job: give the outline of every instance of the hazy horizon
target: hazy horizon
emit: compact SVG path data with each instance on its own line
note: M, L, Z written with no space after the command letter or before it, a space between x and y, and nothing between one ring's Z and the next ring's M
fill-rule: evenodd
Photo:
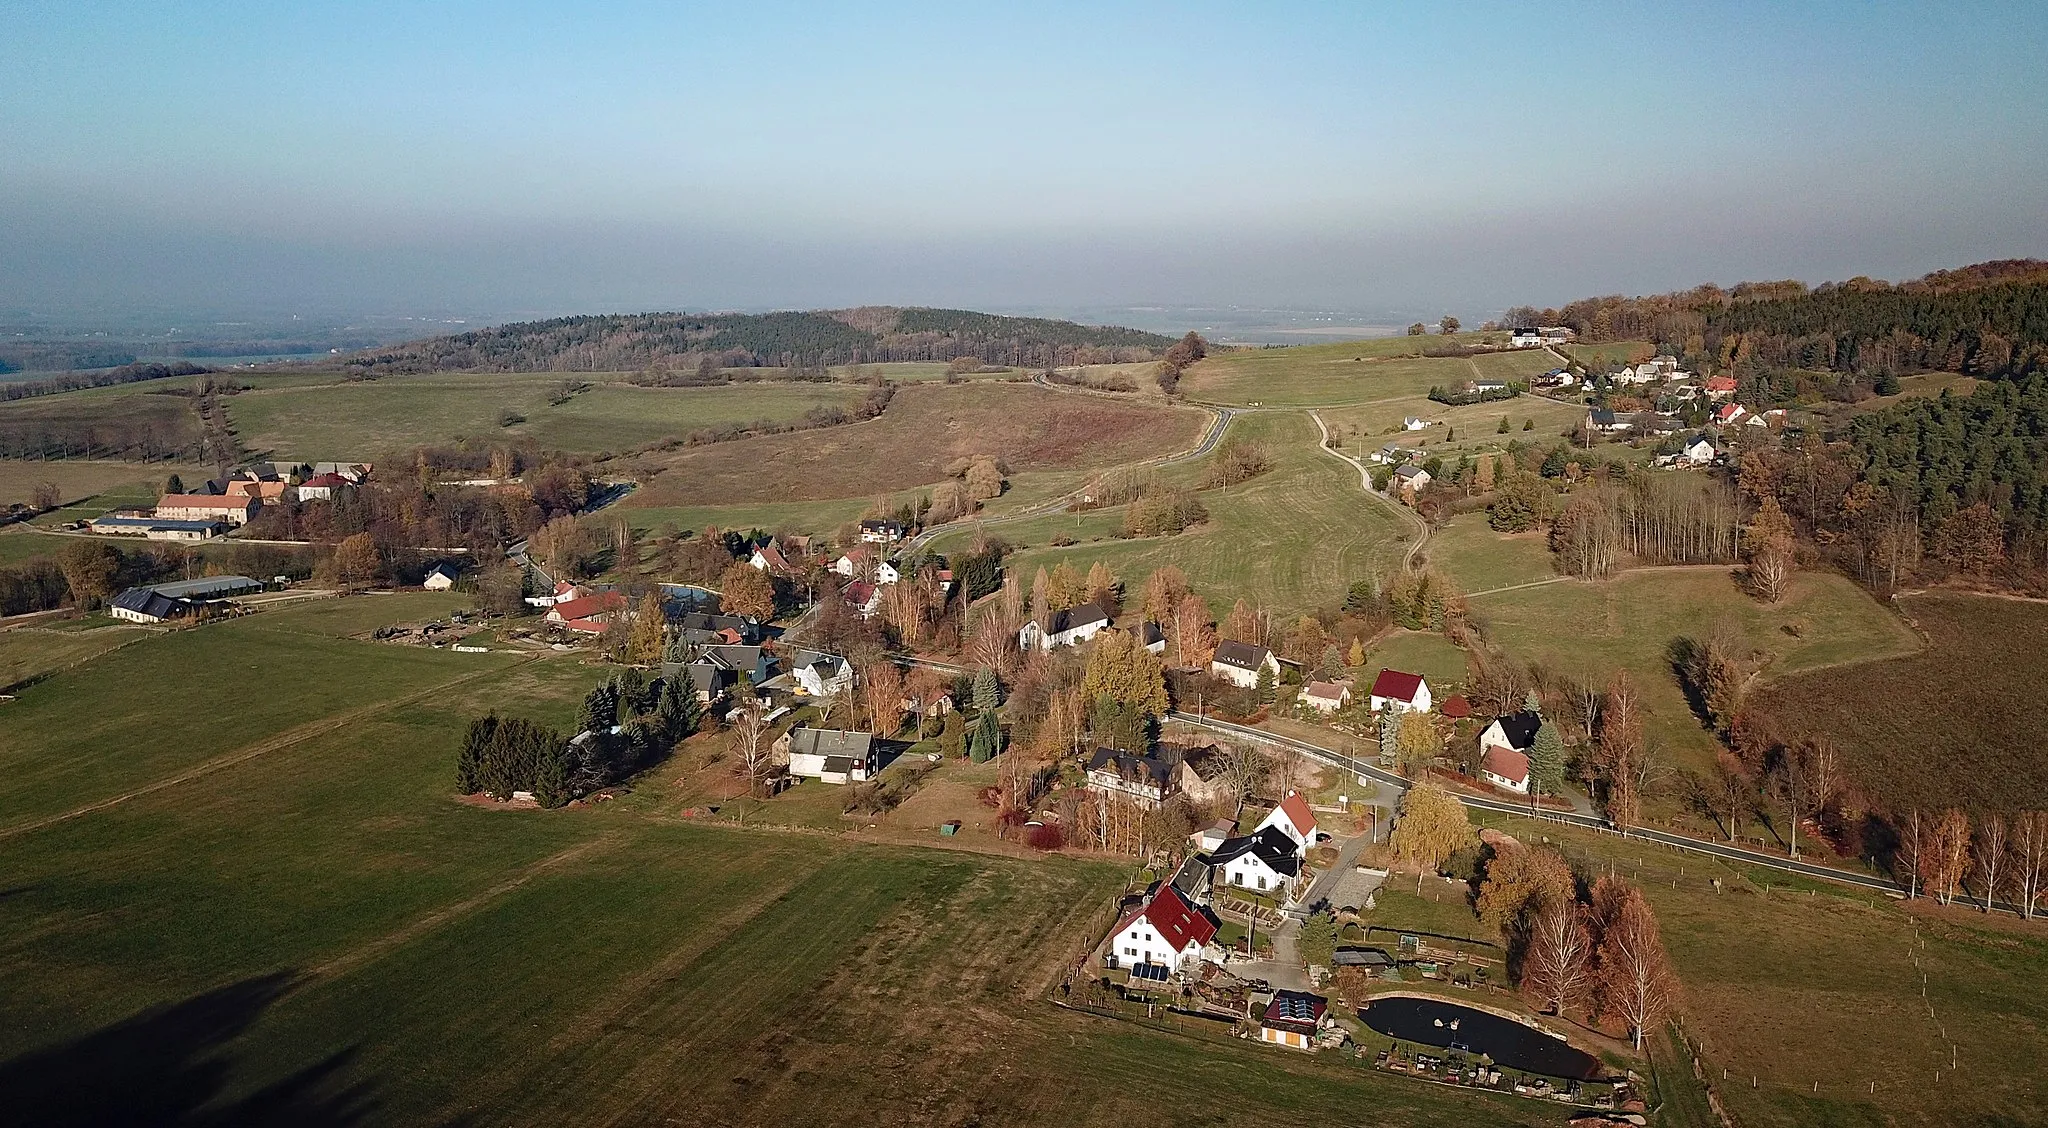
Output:
M1984 259L2048 255L2048 89L2033 78L2048 11L1978 6L1600 6L1548 21L1485 5L1448 13L1303 4L1247 12L1162 6L998 8L750 6L742 13L658 4L572 9L210 2L186 6L17 4L6 19L16 64L0 76L0 308L47 315L136 310L470 316L485 319L578 312L929 305L1018 312L1207 307L1418 318L1753 279L1903 278Z

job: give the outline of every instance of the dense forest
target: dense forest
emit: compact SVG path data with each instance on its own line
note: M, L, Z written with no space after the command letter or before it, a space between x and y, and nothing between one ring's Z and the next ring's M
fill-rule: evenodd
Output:
M1983 384L1970 396L1910 400L1852 420L1846 436L1863 463L1860 479L1874 488L1906 499L1936 535L1935 552L1954 556L1950 564L1981 571L1998 564L1995 554L2000 541L2022 556L2037 556L2042 538L2048 534L2048 371L2018 380ZM1973 557L1970 537L1977 537L1992 559Z
M1632 298L1613 296L1582 299L1558 309L1515 308L1505 315L1512 324L1565 324L1587 342L1648 339L1668 351L1740 373L1776 368L1807 368L1878 376L1928 370L1958 371L1989 378L2019 377L2048 369L2048 261L2006 260L1939 272L1896 285L1862 278L1810 288L1797 281L1744 283L1729 289L1709 285L1678 293Z
M1065 321L1008 317L954 310L866 307L842 311L696 315L672 313L584 316L508 325L370 351L350 358L346 364L369 373L453 370L518 371L636 371L655 366L723 368L821 366L897 361L947 361L968 356L985 364L1031 366L1148 360L1172 343L1169 338L1126 328L1084 326Z

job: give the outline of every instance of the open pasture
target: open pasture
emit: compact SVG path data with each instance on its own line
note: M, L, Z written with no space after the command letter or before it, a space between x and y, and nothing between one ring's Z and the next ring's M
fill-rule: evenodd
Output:
M306 384L241 392L226 401L244 447L304 460L372 458L418 445L448 443L471 437L507 441L530 440L542 448L587 452L626 450L682 436L696 430L761 421L792 423L814 408L850 407L863 393L852 385L828 383L753 383L696 388L645 388L618 381L600 382L557 405L551 403L567 373L392 376L377 381ZM524 417L508 426L501 418Z
M1364 403L1425 396L1432 386L1459 384L1473 378L1473 368L1465 359L1412 356L1371 357L1354 353L1347 344L1217 354L1188 369L1180 389L1190 399L1219 403L1273 406L1304 406Z
M1121 506L1079 514L1058 514L999 525L992 530L1013 543L1027 546L1006 564L1028 579L1040 565L1050 568L1065 560L1084 570L1102 559L1134 592L1152 570L1169 563L1180 567L1220 617L1237 598L1279 612L1302 612L1340 599L1351 582L1380 573L1400 559L1408 529L1385 505L1362 491L1356 469L1317 450L1314 422L1302 413L1258 413L1235 419L1225 437L1260 443L1274 461L1274 469L1249 482L1199 495L1210 515L1208 523L1177 536L1126 540L1109 539L1124 521ZM1160 472L1164 481L1198 482L1204 467L1200 461ZM960 546L964 531L941 540L941 550ZM1080 543L1059 547L1050 541L1069 537Z
M195 483L211 475L205 469L192 465L114 461L36 461L0 460L0 505L29 502L36 487L45 482L56 485L61 500L67 503L81 502L108 491L126 487L125 495L140 496L146 493L152 500L168 476L174 473Z
M1500 588L1555 579L1558 575L1543 532L1504 535L1490 528L1484 511L1456 515L1443 527L1433 531L1423 551L1423 562L1453 580L1464 593L1485 592Z
M1361 458L1390 443L1406 449L1457 456L1480 450L1504 450L1509 442L1554 442L1585 417L1585 407L1525 394L1510 400L1451 407L1419 395L1381 403L1317 409L1347 452ZM1425 421L1429 425L1414 431L1403 430L1405 420L1411 417ZM1501 434L1497 429L1502 418L1509 421L1509 431ZM1523 431L1524 423L1534 422L1533 430Z
M1488 638L1521 663L1605 686L1617 671L1627 669L1643 701L1648 742L1677 768L1706 772L1719 745L1696 719L1673 671L1670 648L1681 639L1703 639L1725 622L1759 655L1758 678L1769 680L1823 667L1909 654L1919 649L1919 640L1861 588L1834 573L1802 573L1795 578L1789 596L1778 605L1761 604L1742 591L1730 569L1716 566L1636 569L1606 581L1568 581L1480 596L1470 600L1470 613Z
M2048 790L2048 769L2038 752L2048 745L2048 725L2041 708L2048 670L2041 643L2048 635L2048 605L1961 593L1931 592L1898 598L1899 611L1928 638L1925 650L1903 656L1871 655L1885 660L1819 670L1773 681L1752 695L1748 705L1789 734L1823 732L1843 750L1845 763L1861 790L1883 808L1898 812L1914 806L1931 811L1955 804L1974 811L2010 811L2040 806Z
M491 678L436 682L456 658L327 637L331 632L420 610L392 600L360 599L151 639L39 684L5 709L91 702L141 714L192 686L158 670L187 665L268 694L244 694L256 730L299 729L265 753L180 781L175 763L132 764L135 738L78 741L50 724L10 732L11 755L80 761L45 806L83 805L103 796L98 780L138 768L155 788L112 806L31 830L18 804L2 818L0 990L11 1020L0 1032L0 1087L26 1122L60 1125L184 1121L314 1124L536 1123L1228 1125L1282 1117L1426 1125L1550 1123L1556 1110L1532 1101L1449 1091L1364 1072L1351 1063L1061 1011L1039 997L1105 926L1128 867L1078 858L1025 858L862 844L849 836L691 825L659 771L620 800L551 812L487 809L450 796L455 747L467 718L489 709L565 726L597 671L551 657L495 669ZM219 758L249 733L187 725L190 759ZM368 687L372 710L353 700L280 700L324 680ZM230 630L267 619L288 654ZM101 662L128 676L128 693L108 697ZM300 718L324 708L347 725L309 730ZM431 693L380 698L393 675ZM208 632L222 639L219 654L187 653ZM218 717L226 708L204 700L177 706Z
M1649 341L1614 341L1586 344L1576 343L1560 346L1559 351L1593 371L1599 371L1610 365L1624 365L1655 356L1655 346Z
M859 424L713 444L642 458L637 464L660 472L624 505L635 508L868 498L939 481L953 460L976 454L996 455L1014 471L1103 467L1160 457L1195 445L1208 419L1203 412L999 383L959 385L913 385L900 390L880 417Z

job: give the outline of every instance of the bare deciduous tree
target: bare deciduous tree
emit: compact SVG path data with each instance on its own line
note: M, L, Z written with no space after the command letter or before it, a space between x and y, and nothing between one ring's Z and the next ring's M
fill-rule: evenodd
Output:
M1627 1022L1635 1049L1641 1050L1646 1032L1671 1011L1678 985L1661 941L1655 916L1639 890L1629 886L1619 894L1612 914L1602 924L1599 954L1600 991L1604 1001Z
M1584 907L1574 902L1552 903L1539 911L1531 928L1524 966L1524 985L1540 1008L1560 1016L1585 999L1592 985L1591 958L1593 946Z
M1981 887L1982 907L1987 914L2010 876L2006 867L2010 842L2007 823L2004 816L1994 813L1985 817L1979 824L1975 838L1974 858L1977 877Z
M2048 811L2026 811L2015 819L2013 838L2013 885L2018 898L2022 917L2033 919L2038 904L2048 892Z

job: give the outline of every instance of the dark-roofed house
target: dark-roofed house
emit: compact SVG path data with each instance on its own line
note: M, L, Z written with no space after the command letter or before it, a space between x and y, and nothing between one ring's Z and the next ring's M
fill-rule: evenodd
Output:
M860 522L859 535L862 542L873 543L892 544L902 540L904 536L904 526L899 521L868 519Z
M114 598L109 605L109 613L114 617L140 623L156 623L187 616L195 609L189 601L163 595L150 588L134 588L124 592Z
M788 774L818 779L823 782L837 784L867 781L876 771L877 752L874 735L862 732L798 727L779 738L772 749L777 761L786 761Z
M1199 960L1202 948L1214 938L1221 924L1207 908L1192 904L1170 884L1162 886L1150 902L1120 919L1110 937L1107 954L1116 965L1138 968L1149 967L1173 970Z
M1154 654L1163 654L1166 648L1167 640L1161 628L1155 623L1147 621L1140 625L1138 635L1141 645L1148 651Z
M1217 643L1209 671L1215 676L1243 688L1256 687L1259 673L1262 669L1268 672L1277 683L1280 673L1279 661L1268 648L1236 640L1224 640Z
M1109 625L1110 617L1102 608L1091 602L1051 613L1043 625L1034 619L1019 630L1019 648L1027 651L1035 649L1048 651L1057 647L1076 645L1091 638Z
M1147 806L1157 807L1175 791L1175 780L1172 766L1156 755L1135 753L1111 748L1097 748L1087 767L1088 788L1101 793L1129 798Z
M1588 431L1611 433L1627 430L1631 424L1630 420L1618 417L1616 412L1608 408L1596 408L1589 411L1585 426Z
M1540 714L1533 711L1524 711L1496 718L1479 736L1480 765L1481 775L1487 782L1519 794L1527 794L1529 787L1529 754L1542 721Z
M1376 677L1370 692L1370 704L1373 712L1378 712L1391 705L1403 711L1429 712L1432 705L1431 694L1422 675L1382 668Z
M1212 805L1235 797L1235 790L1228 775L1225 755L1214 745L1163 745L1160 753L1170 761L1177 761L1175 772L1177 789L1198 803Z
M1225 885L1248 890L1285 893L1301 874L1301 862L1298 843L1278 826L1267 826L1250 835L1227 840L1212 854L1211 863L1223 870Z
M1327 1016L1327 999L1309 993L1283 989L1276 992L1262 1016L1260 1036L1264 1042L1312 1051L1316 1038Z

